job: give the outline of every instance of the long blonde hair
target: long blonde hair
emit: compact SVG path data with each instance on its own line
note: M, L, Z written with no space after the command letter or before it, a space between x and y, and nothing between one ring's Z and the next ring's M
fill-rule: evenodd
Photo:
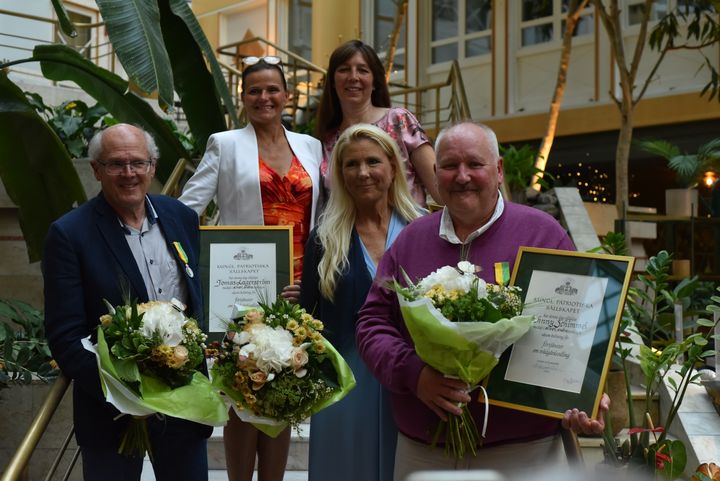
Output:
M380 147L390 160L395 172L388 194L389 205L406 221L410 221L420 216L420 209L412 198L409 191L401 155L395 141L382 129L370 124L357 124L345 130L334 146L330 163L331 187L329 200L319 220L317 235L324 252L318 266L320 293L327 299L332 301L338 279L349 266L348 256L352 232L356 218L356 209L352 199L345 186L342 171L343 156L350 143L366 140L372 141Z

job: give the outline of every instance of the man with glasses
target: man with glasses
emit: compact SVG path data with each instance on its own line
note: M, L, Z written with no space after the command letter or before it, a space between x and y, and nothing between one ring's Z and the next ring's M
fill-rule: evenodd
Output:
M187 306L186 314L201 321L202 301L198 272L199 231L197 214L175 199L148 194L158 157L158 149L151 136L139 128L125 124L118 124L96 134L89 146L92 169L103 190L97 196L54 222L48 232L43 260L45 307L45 325L51 351L65 375L75 380L73 394L75 433L82 455L84 480L140 480L143 459L118 454L119 441L129 419L106 402L100 384L96 357L81 345L81 338L95 335L100 315L107 313L104 299L114 306L124 304L127 296L140 302L177 299ZM211 433L211 427L173 418L154 416L147 418L156 480L208 480L207 439Z

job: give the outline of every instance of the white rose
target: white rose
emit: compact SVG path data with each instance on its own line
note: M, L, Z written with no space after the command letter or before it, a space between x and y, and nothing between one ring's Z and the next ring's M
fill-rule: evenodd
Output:
M174 347L181 343L183 339L182 327L185 322L185 316L174 308L170 303L164 302L157 302L144 312L143 319L142 333L145 337L150 338L157 332L161 339L163 344Z
M476 266L473 264L467 261L462 261L457 264L458 269L464 274L475 274L476 270Z

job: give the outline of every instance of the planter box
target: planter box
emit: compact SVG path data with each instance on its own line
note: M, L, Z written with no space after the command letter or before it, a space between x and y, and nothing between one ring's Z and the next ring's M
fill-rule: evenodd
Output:
M4 471L21 442L48 393L51 386L40 381L36 381L29 385L15 385L7 389L0 390L0 445L0 465ZM55 413L47 429L34 452L28 467L28 480L44 479L62 444L72 424L72 390L69 389ZM58 469L59 473L64 473L75 449L76 445L73 438ZM82 481L82 472L79 458L69 480Z

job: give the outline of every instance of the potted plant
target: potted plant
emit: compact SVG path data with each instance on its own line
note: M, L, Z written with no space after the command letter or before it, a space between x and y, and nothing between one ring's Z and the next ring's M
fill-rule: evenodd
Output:
M613 435L612 424L607 422L604 437L605 460L610 464L627 469L635 469L674 479L684 472L687 461L686 449L682 441L669 439L666 430L676 417L682 403L689 384L697 381L699 374L693 369L697 364L712 353L706 347L714 331L714 322L701 318L684 327L691 333L680 342L665 334L662 320L664 315L676 304L688 305L694 279L685 279L672 290L668 282L672 256L664 250L649 259L646 272L638 276L639 286L630 288L615 350L616 361L624 369L629 418L627 439L620 440ZM638 365L642 373L645 396L645 406L643 412L635 412L630 389L630 369L633 364ZM664 419L652 419L650 405L664 384L670 390L670 404ZM720 311L720 296L711 296L712 305L707 306L707 311Z
M537 150L526 144L517 149L514 145L500 146L500 152L503 160L504 180L505 187L509 192L510 199L514 202L521 203L525 203L526 199L526 193L532 179L536 174L543 173L543 177L538 178L538 182L543 188L547 188L548 184L545 178L550 178L549 174L535 166Z
M654 139L639 140L635 143L637 147L646 152L657 155L667 160L668 166L676 173L678 181L683 187L679 189L666 189L666 214L686 217L698 215L698 193L695 188L706 171L718 171L720 166L720 137L701 145L696 153L690 154L681 151L679 147L667 141Z

